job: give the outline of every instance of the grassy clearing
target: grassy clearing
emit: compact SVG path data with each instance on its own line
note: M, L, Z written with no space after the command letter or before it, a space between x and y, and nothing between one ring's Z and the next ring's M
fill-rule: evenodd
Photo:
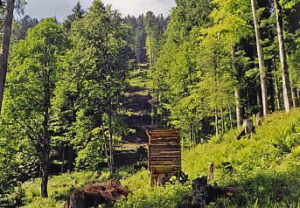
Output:
M142 95L146 95L148 94L150 89L152 89L152 80L150 76L149 75L149 71L147 70L142 70L138 69L130 72L130 75L128 81L129 86L130 86L134 88L140 88L139 94L140 93L144 94Z
M22 184L22 188L24 191L24 196L22 202L26 205L21 207L28 208L62 208L65 202L75 189L78 189L82 187L87 184L91 184L94 181L101 181L108 180L110 176L108 170L103 170L100 178L96 178L97 174L94 172L89 171L81 172L77 172L67 173L56 176L52 176L49 178L48 189L49 198L47 199L41 197L40 187L41 181L39 178L28 181ZM128 174L125 168L120 169L116 175L116 177L121 178L125 178Z
M52 176L49 181L48 187L49 195L49 199L41 199L40 187L41 179L36 179L23 183L22 187L25 191L24 203L29 205L23 207L29 208L48 207L59 207L61 208L63 203L74 190L93 180L95 176L93 172L79 172L75 173L68 173L58 176Z
M300 208L300 133L300 111L298 110L289 114L281 113L276 113L269 116L261 127L257 128L257 133L250 139L245 138L239 141L235 139L240 130L233 130L222 137L213 137L209 143L203 144L196 147L191 151L184 152L182 161L183 171L189 175L190 180L203 175L207 175L208 164L213 161L216 165L215 182L220 186L233 186L237 190L234 196L231 200L225 199L221 199L209 205L209 207L290 207ZM122 180L122 184L128 186L135 193L126 199L122 199L114 206L125 208L137 207L135 208L155 207L174 208L180 205L186 196L190 194L191 186L190 182L184 185L179 184L171 185L164 187L149 187L148 170L143 170ZM42 199L40 196L39 188L40 180L36 180L27 182L22 186L25 191L27 208L44 207L42 208L62 207L63 201L68 197L72 190L81 186L94 180L94 176L92 172L83 172L79 173L71 173L52 177L49 182L49 199ZM228 161L233 168L232 172L228 171L223 163ZM101 179L107 179L109 174L104 174ZM121 177L128 174L124 171L120 173ZM78 182L76 186L72 185L76 179Z

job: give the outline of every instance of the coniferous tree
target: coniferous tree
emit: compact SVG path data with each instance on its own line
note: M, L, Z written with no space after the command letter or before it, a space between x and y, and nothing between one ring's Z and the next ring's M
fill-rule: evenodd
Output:
M123 23L119 13L106 6L100 1L94 1L93 5L88 13L80 20L74 22L71 31L71 39L72 47L67 53L65 57L66 71L61 74L62 79L59 83L56 92L56 98L55 105L57 109L56 120L59 132L65 134L69 140L68 142L73 144L78 154L76 164L79 169L83 165L91 169L96 169L99 162L103 161L106 157L100 157L97 151L93 151L93 147L104 152L108 161L110 172L113 175L115 171L114 158L115 141L123 134L122 122L118 115L122 106L123 101L122 94L126 87L126 80L127 74L133 65L131 60L133 54L126 41L129 33L128 27ZM86 151L91 152L91 156L87 157Z

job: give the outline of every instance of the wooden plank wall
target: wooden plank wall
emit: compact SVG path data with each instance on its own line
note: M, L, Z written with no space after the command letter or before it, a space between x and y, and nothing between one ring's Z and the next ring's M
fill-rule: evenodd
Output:
M162 173L166 173L180 171L181 167L181 155L180 136L176 131L172 130L155 130L151 131L146 131L149 138L148 151L148 155L149 161L148 165L150 171L153 171L158 174Z

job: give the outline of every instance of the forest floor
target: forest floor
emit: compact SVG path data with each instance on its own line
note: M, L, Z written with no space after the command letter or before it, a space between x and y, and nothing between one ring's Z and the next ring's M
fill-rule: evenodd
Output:
M136 207L141 208L150 207L175 208L180 206L191 192L191 181L196 178L207 175L208 164L214 162L216 167L215 174L215 178L211 183L216 183L220 187L233 187L235 191L234 195L230 198L219 198L206 207L300 207L300 165L299 161L300 155L300 110L296 110L288 114L281 112L274 113L265 119L263 125L257 128L256 132L250 140L246 137L239 141L235 139L240 130L233 130L221 137L214 137L207 143L198 145L194 149L183 151L182 162L182 168L185 173L189 175L190 181L184 185L177 183L173 185L168 184L164 187L150 187L148 175L148 170L143 170L131 175L127 169L121 169L116 177L124 178L121 183L128 186L134 193L126 199L121 199L114 207ZM78 188L95 180L95 174L91 172L81 172L79 173L69 173L58 176L51 177L49 183L49 193L50 197L47 199L40 198L40 179L31 180L21 185L24 192L23 202L26 204L25 208L35 208L39 207L48 208L61 207L66 199L72 192L76 188ZM108 179L108 173L103 173L100 180L104 180Z

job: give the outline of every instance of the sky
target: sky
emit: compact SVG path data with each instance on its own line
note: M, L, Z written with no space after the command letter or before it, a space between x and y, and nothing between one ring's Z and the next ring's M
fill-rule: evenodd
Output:
M123 14L139 15L148 11L152 11L156 14L162 14L165 16L170 14L172 7L175 7L175 0L102 0L105 4L109 4L113 5L113 8L119 10ZM63 20L71 13L71 9L75 6L78 0L27 0L27 4L25 8L25 14L27 14L38 19L49 17L55 17L59 20ZM93 0L79 0L81 3L84 9L86 9L91 6Z

